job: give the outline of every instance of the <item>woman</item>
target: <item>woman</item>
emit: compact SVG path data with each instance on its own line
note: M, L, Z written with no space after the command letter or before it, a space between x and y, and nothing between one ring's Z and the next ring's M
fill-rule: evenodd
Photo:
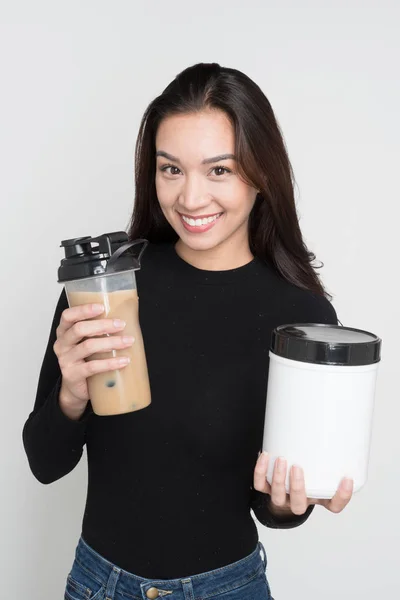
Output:
M33 474L43 483L50 483L66 475L78 464L86 443L89 470L88 491L81 536L66 587L65 598L75 600L143 598L254 600L271 599L266 572L266 558L251 512L266 527L289 528L304 523L317 503L334 512L341 512L352 496L352 481L343 481L332 501L306 499L302 466L292 468L289 495L285 490L286 465L283 457L276 462L272 486L266 482L268 457L261 453L268 369L269 344L273 328L282 323L313 322L337 324L337 316L311 263L315 256L305 247L296 214L291 167L272 108L260 88L243 73L214 64L198 64L180 73L148 107L142 121L136 147L136 196L129 232L130 239L145 238L149 240L137 277L140 300L140 316L153 398L150 407L127 414L102 417L92 413L86 382L89 372L85 358L98 351L127 347L135 342L122 340L123 326L115 327L111 319L90 319L101 314L90 305L69 308L64 290L57 305L39 380L35 406L24 427L23 440ZM112 360L96 361L98 372L123 367Z

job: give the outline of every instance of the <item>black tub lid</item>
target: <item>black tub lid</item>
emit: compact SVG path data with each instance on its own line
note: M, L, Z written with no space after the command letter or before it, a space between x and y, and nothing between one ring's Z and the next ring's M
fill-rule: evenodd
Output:
M336 325L313 323L296 324L281 325L273 330L271 340L271 351L278 356L292 360L316 364L355 366L369 365L381 361L381 339L372 333L358 329Z

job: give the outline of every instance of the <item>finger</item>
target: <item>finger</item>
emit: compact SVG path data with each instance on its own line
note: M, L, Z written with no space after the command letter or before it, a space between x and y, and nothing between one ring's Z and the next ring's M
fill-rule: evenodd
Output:
M342 511L347 505L352 497L354 484L353 480L348 478L344 478L341 482L337 491L335 495L326 506L330 511L334 513L338 513Z
M269 457L266 452L262 452L259 457L256 464L254 472L254 478L253 483L254 489L264 493L270 494L271 488L266 478L268 469L269 461Z
M103 304L101 309L95 310L95 304L85 304L83 305L79 305L74 307L70 307L64 310L61 315L60 322L57 328L57 336L59 337L65 334L65 332L71 328L78 321L95 317L103 313L105 308Z
M65 362L72 363L80 361L92 356L92 360L97 359L104 359L111 358L110 353L116 351L118 357L118 350L126 349L134 344L135 340L134 336L116 336L112 336L103 338L90 338L75 346L66 354L59 358L60 365L62 363L63 357Z
M308 502L306 493L305 488L304 473L302 468L296 465L293 465L290 472L290 507L293 513L297 515L301 515L305 513L308 507Z
M114 370L123 368L129 364L131 360L129 356L120 356L107 359L88 361L83 367L85 379L94 374L102 372L110 372Z
M126 327L126 323L118 319L101 319L99 320L83 320L76 323L64 334L64 341L65 345L72 346L90 337L95 337L106 336L110 334L112 335Z
M96 360L90 361L77 366L73 365L69 365L63 369L63 375L70 383L75 384L95 374L105 372L109 372L122 369L128 365L131 361L130 357L126 356L121 356L108 359Z
M277 506L284 506L287 500L287 496L285 484L286 478L287 464L285 458L280 457L275 461L274 468L271 489L271 499L273 503Z

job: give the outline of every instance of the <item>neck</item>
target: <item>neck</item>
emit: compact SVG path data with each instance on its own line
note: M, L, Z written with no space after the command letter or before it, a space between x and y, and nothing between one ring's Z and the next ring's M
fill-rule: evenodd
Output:
M249 248L248 240L239 246L227 243L205 250L195 250L186 245L180 238L175 246L175 250L180 257L188 263L199 269L211 271L221 271L233 269L241 267L249 263L254 257Z

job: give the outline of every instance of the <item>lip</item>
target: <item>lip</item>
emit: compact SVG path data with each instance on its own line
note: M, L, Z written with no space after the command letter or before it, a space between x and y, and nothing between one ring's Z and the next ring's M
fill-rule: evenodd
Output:
M188 218L195 219L200 219L212 217L216 215L222 214L220 213L223 211L221 211L217 213L208 214L200 215L195 216L183 213L181 213L177 211L181 216L184 216Z
M216 214L220 214L220 216L216 219L210 223L200 226L192 226L185 222L182 216L187 216L185 215L181 215L179 212L180 216L180 220L183 226L188 232L193 233L198 233L196 234L202 233L208 231L214 227L221 218L224 215L220 213L214 213L214 215L210 215L208 216L213 216ZM195 218L200 218L202 218L200 216ZM190 218L194 218L194 217L188 217ZM206 218L204 215L203 219L204 218Z

